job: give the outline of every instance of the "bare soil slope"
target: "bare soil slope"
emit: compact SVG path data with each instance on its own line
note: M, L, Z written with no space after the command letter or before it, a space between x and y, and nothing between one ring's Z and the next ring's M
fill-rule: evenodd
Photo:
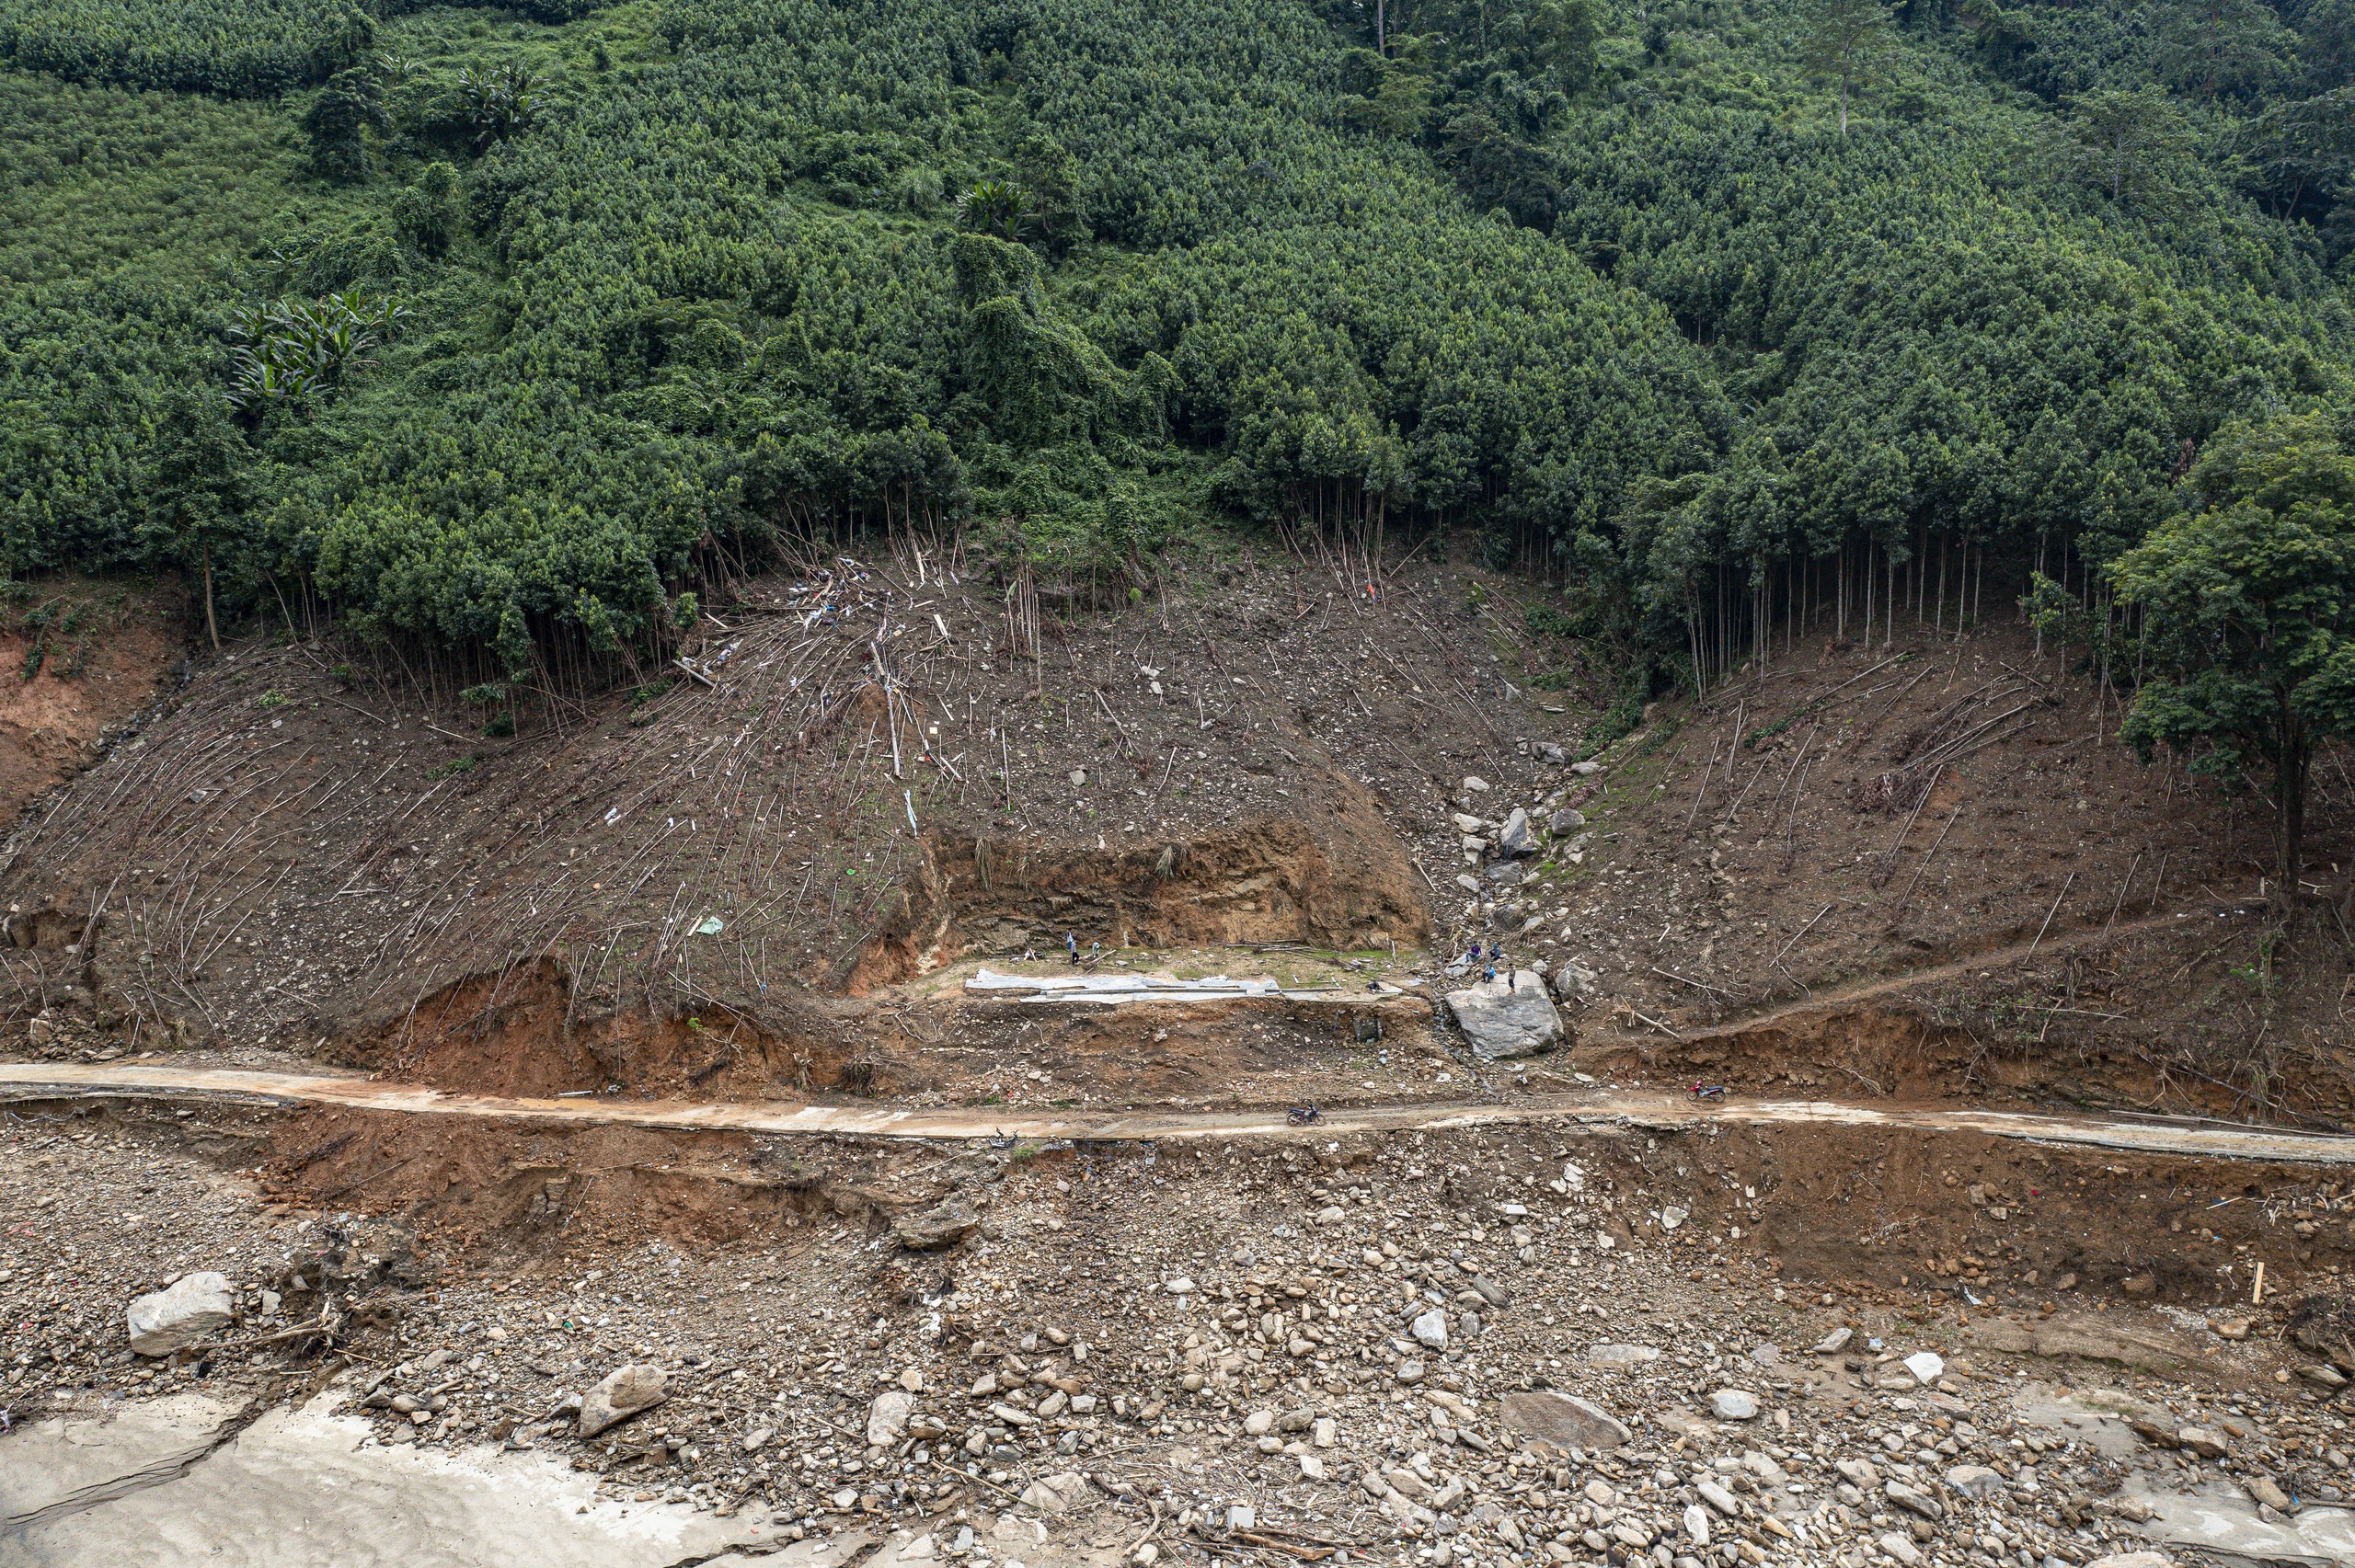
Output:
M9 841L0 890L16 909L0 1003L76 1054L192 1047L327 1057L456 1087L523 1094L608 1086L718 1099L841 1092L925 1100L1203 1102L1258 1080L1266 1093L1369 1098L1434 1093L1452 1066L1429 1027L1394 1019L1370 1051L1349 1014L1051 1019L924 982L949 964L1079 946L1141 967L1184 948L1255 968L1296 947L1395 979L1476 938L1572 972L1578 1067L1630 1081L1692 1076L1844 1093L2065 1098L2336 1120L2349 1113L2345 944L2326 913L2279 923L2260 907L2265 814L2119 749L2117 700L2008 624L1959 638L1922 626L1866 648L1818 632L1698 703L1661 703L1593 758L1616 672L1587 669L1535 585L1444 563L1402 567L1375 594L1293 557L1243 550L1165 562L1161 592L1108 609L1023 610L1000 589L879 566L760 580L707 623L685 669L493 738L481 710L374 681L327 647L251 645L205 669L155 721L45 802ZM1457 812L1497 819L1528 807L1539 847L1508 873L1465 845ZM2336 755L2316 800L2317 886L2336 883L2354 817Z
M182 656L179 595L149 585L108 583L63 578L6 585L11 591L0 605L0 819L9 819L98 757L105 739L163 692Z

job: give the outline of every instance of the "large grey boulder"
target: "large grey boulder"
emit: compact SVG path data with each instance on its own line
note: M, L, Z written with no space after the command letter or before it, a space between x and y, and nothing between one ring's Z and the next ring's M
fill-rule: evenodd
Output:
M583 1438L592 1437L637 1413L666 1401L668 1391L668 1374L659 1366L634 1363L615 1369L583 1398L578 1419L578 1435Z
M1748 1421L1757 1418L1760 1408L1756 1398L1745 1391L1728 1388L1717 1390L1708 1396L1709 1406L1716 1418L1722 1421Z
M1590 1450L1619 1447L1632 1439L1630 1430L1601 1407L1582 1398L1553 1391L1510 1392L1500 1402L1500 1415L1503 1425L1531 1438L1560 1447Z
M234 1303L228 1279L218 1272L204 1271L186 1275L164 1290L141 1296L131 1302L126 1312L131 1349L139 1356L166 1356L229 1324L234 1318Z
M1550 1049L1565 1041L1565 1031L1541 976L1528 970L1519 970L1509 984L1503 978L1446 993L1445 1001L1457 1025L1464 1031L1476 1054L1487 1060L1529 1056Z
M1537 846L1525 809L1516 807L1507 818L1496 834L1495 844L1500 853L1512 856L1521 856L1534 853Z

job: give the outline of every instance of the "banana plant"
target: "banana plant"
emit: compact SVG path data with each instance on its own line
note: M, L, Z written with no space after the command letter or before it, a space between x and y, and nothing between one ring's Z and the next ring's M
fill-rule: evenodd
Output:
M270 403L297 406L343 382L354 372L377 363L371 354L409 313L391 299L372 298L356 290L330 293L315 302L286 300L232 307L230 335L240 345L235 349L228 402L249 412Z

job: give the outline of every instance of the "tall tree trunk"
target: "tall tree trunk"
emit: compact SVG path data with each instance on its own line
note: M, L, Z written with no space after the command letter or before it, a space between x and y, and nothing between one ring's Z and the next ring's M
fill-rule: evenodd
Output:
M202 542L202 569L206 620L212 647L216 654L220 651L220 642L215 617L210 542L207 536Z
M2301 879L2305 794L2311 756L2307 735L2302 724L2292 719L2289 726L2277 777L2279 842L2278 868L2282 883L2274 901L2276 908L2286 911L2295 905Z

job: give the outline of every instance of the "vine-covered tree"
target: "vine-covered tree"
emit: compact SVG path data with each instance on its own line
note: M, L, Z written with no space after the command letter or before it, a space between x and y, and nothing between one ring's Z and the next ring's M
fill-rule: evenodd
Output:
M311 161L316 171L330 179L350 182L366 180L376 163L371 136L381 135L392 128L380 84L370 68L356 66L336 72L320 89L300 121L309 143Z

